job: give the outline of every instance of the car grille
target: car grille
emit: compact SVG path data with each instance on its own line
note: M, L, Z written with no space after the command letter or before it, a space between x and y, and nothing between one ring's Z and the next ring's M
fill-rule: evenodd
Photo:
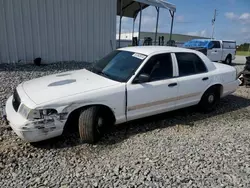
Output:
M18 111L18 109L21 103L21 101L16 89L14 91L12 103L13 107L15 110L16 111Z

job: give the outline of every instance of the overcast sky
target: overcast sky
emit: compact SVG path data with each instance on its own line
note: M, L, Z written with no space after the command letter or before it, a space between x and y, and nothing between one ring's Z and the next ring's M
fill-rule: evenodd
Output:
M220 39L236 40L238 44L245 42L250 42L250 0L172 0L167 2L175 4L177 8L175 19L173 32L180 34L188 34L192 35L199 36L211 37L212 29L211 23L214 13L214 9L218 9L218 14L217 19L215 25L215 38ZM155 7L149 7L143 11L142 16L142 31L155 31L156 19L156 12ZM169 32L170 30L171 19L168 10L160 9L159 32ZM122 32L132 32L132 19L127 18L123 18ZM138 31L139 16L138 16L135 27L135 31ZM119 26L118 16L117 19L117 33Z

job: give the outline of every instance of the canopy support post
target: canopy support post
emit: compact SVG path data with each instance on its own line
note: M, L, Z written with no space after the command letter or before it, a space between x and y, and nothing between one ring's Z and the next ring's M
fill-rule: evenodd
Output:
M123 4L123 0L120 0L120 17L119 30L119 49L121 46L121 29L122 25L121 27L122 22L123 8L122 9Z
M159 7L155 7L157 12L157 16L156 25L155 37L154 42L156 46L157 41L156 43L157 39L158 30L159 16L160 8Z
M140 7L140 14L139 25L139 29L138 33L139 31L138 38L138 46L140 43L140 39L141 31L141 27L142 13L142 7L141 3L139 3Z
M174 12L175 14L174 10L173 12L169 10L170 14L172 18L171 23L170 37L169 41L170 40L171 42L172 38L173 24L174 20Z
M133 40L134 34L135 21L137 19L133 18L133 25L132 38Z

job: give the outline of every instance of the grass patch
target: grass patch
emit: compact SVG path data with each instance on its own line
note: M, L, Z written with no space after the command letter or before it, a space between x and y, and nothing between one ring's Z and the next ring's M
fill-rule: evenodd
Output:
M243 56L250 56L250 52L246 51L238 51L237 50L236 55Z

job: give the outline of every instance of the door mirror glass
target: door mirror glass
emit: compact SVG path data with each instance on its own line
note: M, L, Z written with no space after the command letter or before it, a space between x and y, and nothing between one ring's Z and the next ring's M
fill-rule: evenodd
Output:
M150 75L146 74L140 74L138 78L138 83L144 83L149 81L150 79Z

